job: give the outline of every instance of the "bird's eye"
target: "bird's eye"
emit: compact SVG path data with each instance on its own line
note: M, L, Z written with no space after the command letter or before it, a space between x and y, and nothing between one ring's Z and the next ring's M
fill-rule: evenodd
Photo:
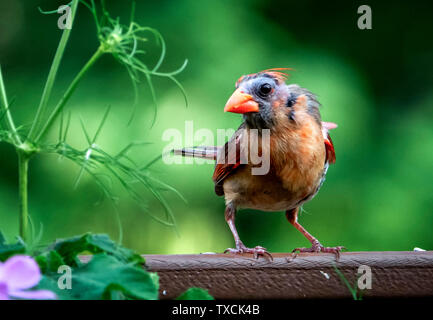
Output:
M261 97L266 97L272 90L272 86L268 83L263 83L259 88L258 92Z

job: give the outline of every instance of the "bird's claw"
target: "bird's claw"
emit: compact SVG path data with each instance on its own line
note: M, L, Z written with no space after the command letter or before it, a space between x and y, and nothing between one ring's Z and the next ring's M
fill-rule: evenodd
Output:
M224 251L224 253L240 254L247 253L253 254L253 258L258 259L260 255L261 256L265 257L273 261L273 259L272 255L268 252L266 248L259 246L257 246L253 248L248 248L244 246L240 246L236 248L229 248Z
M292 253L296 252L303 253L307 252L320 253L320 252L327 253L331 253L335 254L336 258L336 260L339 260L340 256L340 252L343 250L348 250L343 246L329 247L325 247L318 242L314 242L311 248L297 248L293 249Z

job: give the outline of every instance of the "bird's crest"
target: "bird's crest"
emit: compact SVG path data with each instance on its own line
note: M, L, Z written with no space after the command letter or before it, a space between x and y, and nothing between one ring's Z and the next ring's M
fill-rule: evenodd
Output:
M279 83L283 83L288 79L289 75L288 73L282 71L294 70L291 68L270 68L272 69L267 69L254 74L250 74L244 75L239 78L236 83L236 88L238 87L240 83L244 80L255 78L262 75L268 75L273 78L277 80Z

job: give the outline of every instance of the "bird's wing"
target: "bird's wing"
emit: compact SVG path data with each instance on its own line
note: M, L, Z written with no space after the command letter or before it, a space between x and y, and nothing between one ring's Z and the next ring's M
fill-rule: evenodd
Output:
M243 165L241 159L241 153L240 142L243 129L242 125L236 132L229 142L226 143L219 153L213 176L212 178L214 182L215 186L215 191L217 195L221 196L224 194L223 187L223 181L236 170Z
M322 134L323 134L326 151L326 161L330 163L330 164L334 164L336 162L336 158L334 146L331 138L329 132L329 130L333 129L337 127L337 124L330 122L322 122Z

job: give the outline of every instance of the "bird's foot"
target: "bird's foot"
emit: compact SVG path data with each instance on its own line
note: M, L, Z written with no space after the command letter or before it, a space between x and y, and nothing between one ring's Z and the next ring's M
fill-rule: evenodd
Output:
M240 254L247 253L253 254L253 258L258 259L260 255L261 256L262 256L269 259L273 261L273 259L272 255L268 252L266 248L259 246L257 246L253 248L248 248L244 245L242 243L238 245L237 244L236 248L229 248L224 251L224 253Z
M311 248L295 248L292 252L292 253L296 252L303 253L307 252L320 253L320 252L327 253L331 253L335 254L337 260L339 260L341 251L347 249L343 246L329 247L325 247L321 245L319 241L314 241Z

